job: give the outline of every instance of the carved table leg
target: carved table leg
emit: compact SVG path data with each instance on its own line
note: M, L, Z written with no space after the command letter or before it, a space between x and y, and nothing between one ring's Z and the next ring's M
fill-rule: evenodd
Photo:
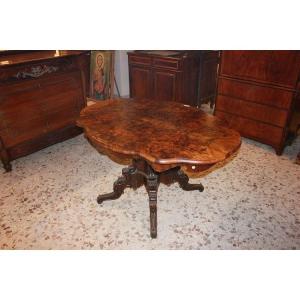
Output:
M203 192L204 188L202 184L201 183L197 184L192 184L188 183L189 179L189 178L182 170L178 170L177 175L176 173L176 178L175 178L178 182L181 188L186 191L198 190L201 192Z
M150 166L149 167L150 171L147 177L146 178L146 186L149 197L150 218L150 230L151 238L156 238L157 236L157 192L159 183L158 179L158 175L152 170Z
M97 196L97 201L100 205L103 201L110 200L114 200L119 198L123 193L126 187L133 187L134 177L136 175L136 171L135 167L131 166L122 170L122 176L117 179L118 180L114 182L113 188L113 192Z

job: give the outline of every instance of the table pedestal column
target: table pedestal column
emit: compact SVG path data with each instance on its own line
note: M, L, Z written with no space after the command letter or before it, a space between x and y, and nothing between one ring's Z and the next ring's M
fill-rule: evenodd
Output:
M169 170L164 172L157 172L144 160L133 160L132 165L122 170L122 176L115 181L113 187L113 192L97 196L97 201L100 205L104 201L118 199L123 193L126 187L136 189L142 185L145 185L147 191L149 196L150 220L150 233L152 238L157 238L157 194L159 185L161 182L169 185L174 182L178 182L181 188L186 191L197 190L201 192L205 189L201 184L192 184L188 183L189 179L187 175L178 167Z

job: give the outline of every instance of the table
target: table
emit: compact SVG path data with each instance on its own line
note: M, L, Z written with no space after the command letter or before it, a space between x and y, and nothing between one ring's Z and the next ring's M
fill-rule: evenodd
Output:
M107 155L114 161L131 164L122 170L122 176L115 181L113 187L113 192L98 196L97 200L99 204L105 201L119 198L127 187L136 189L144 184L149 196L150 220L150 231L152 239L157 237L157 191L160 183L169 184L177 181L181 188L188 191L195 190L202 192L204 188L201 183L197 184L190 184L188 174L199 173L223 162L234 155L240 147L241 141L239 133L226 127L226 123L216 117L207 114L197 108L177 103L165 101L110 99L95 104L83 109L76 124L83 128L87 139L99 152Z

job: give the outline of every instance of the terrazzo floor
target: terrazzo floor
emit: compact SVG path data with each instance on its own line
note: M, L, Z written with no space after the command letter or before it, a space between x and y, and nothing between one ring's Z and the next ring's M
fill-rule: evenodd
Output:
M201 194L197 191L185 192L176 184L168 187L163 185L159 187L158 204L158 239L151 239L149 233L149 214L147 193L143 187L135 191L127 189L121 198L98 205L95 200L99 193L111 192L113 182L120 174L122 167L99 153L81 135L77 137L17 160L13 162L13 172L0 174L0 249L7 249L300 249L300 166L294 163L300 147L300 137L279 157L275 155L272 148L250 140L244 139L238 156L224 167L213 172L200 180L206 189ZM192 184L200 179L191 179Z

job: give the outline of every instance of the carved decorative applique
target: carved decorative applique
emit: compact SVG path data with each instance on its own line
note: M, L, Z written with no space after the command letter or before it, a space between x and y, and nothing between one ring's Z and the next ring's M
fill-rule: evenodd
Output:
M26 78L30 77L35 78L39 77L45 74L49 74L54 72L58 70L59 68L60 67L52 66L43 65L41 66L37 66L31 67L30 71L21 71L16 74L15 77L19 79L22 78Z

